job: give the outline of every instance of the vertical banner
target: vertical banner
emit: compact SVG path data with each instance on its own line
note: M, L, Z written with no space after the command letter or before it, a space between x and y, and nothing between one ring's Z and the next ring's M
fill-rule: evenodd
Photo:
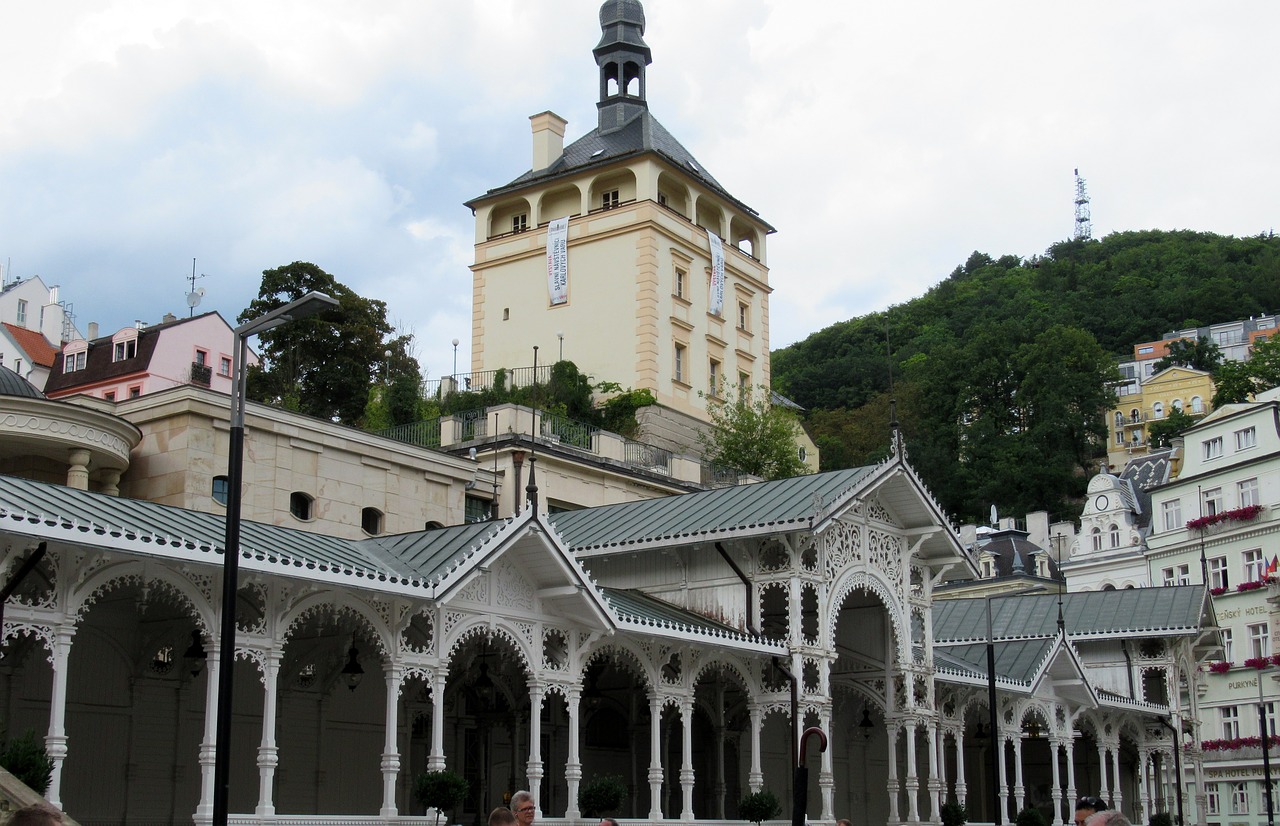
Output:
M567 281L568 277L567 256L567 240L569 217L564 217L551 220L547 231L546 254L550 303L556 305L567 303Z
M707 232L710 246L711 258L711 280L709 301L711 314L718 315L722 314L724 299L724 282L725 278L724 263L724 253L721 239L709 230Z

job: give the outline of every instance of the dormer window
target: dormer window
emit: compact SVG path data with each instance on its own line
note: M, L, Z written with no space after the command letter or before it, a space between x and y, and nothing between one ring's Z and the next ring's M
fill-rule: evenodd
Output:
M76 352L69 352L64 354L63 373L69 373L85 369L87 352L83 350Z
M117 362L127 360L135 357L137 353L137 338L130 338L114 342L113 357L113 362Z

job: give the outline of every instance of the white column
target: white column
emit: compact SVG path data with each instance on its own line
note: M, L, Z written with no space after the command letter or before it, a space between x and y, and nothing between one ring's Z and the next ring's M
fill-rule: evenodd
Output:
M1062 826L1064 820L1063 803L1061 783L1061 771L1059 763L1060 759L1061 743L1056 740L1051 740L1050 746L1051 760L1051 771L1052 783L1051 794L1053 805L1054 816L1050 826Z
M1139 751L1139 791L1140 805L1144 814L1153 811L1151 807L1152 800L1151 793L1151 766L1153 759L1152 753L1145 749ZM1145 820L1150 818L1141 818Z
M266 652L263 663L264 698L261 742L258 753L259 785L259 799L255 812L259 817L271 816L275 814L273 799L274 776L278 765L278 752L276 736L277 703L278 691L278 676L282 653L279 649L273 648Z
M1007 745L1003 732L993 733L993 747L998 749L998 765L999 777L995 779L998 784L1000 809L1002 822L1011 822L1009 811L1009 801L1010 791L1008 783L1007 756Z
M582 817L578 805L579 786L582 775L582 767L580 755L580 723L581 689L578 685L569 688L567 700L568 726L568 750L565 774L568 798L565 815L566 819L571 821Z
M541 722L544 688L537 680L531 678L528 683L530 701L529 730L530 734L528 768L527 766L528 789L534 796L535 802L539 808L537 815L541 816L541 803L542 795L541 784L544 774L541 756Z
M685 697L681 702L680 711L682 722L682 767L680 773L680 782L682 794L682 809L681 818L686 821L694 820L693 807L694 775L692 756L692 738L693 704L692 698Z
M829 705L820 709L819 718L822 729L828 736L828 748L821 753L821 769L819 777L819 784L822 801L822 810L821 819L825 821L834 821L834 781L833 760L835 748L835 735L832 725L832 711Z
M906 753L906 772L905 785L907 793L908 807L908 822L915 823L920 822L919 799L919 778L917 772L917 741L918 729L916 721L909 721L905 727Z
M715 684L715 699L714 748L716 771L713 791L714 807L714 817L724 820L726 816L725 809L726 784L725 779L725 741L726 737L724 723L724 687L721 681L717 680Z
M447 674L447 666L442 665L440 671L435 674L433 682L432 695L432 714L431 745L428 760L428 771L443 771L446 767L443 745L444 733L444 697Z
M938 733L936 721L932 721L926 725L926 737L929 761L927 786L929 794L930 810L928 819L932 822L940 822L940 797L942 786L940 775L940 769Z
M752 793L759 793L763 787L763 779L760 734L763 723L762 709L757 704L751 703L748 706L750 721L750 744L751 748L749 778L749 788Z
M206 685L206 695L204 721L204 732L198 755L201 774L201 795L194 817L195 824L208 824L212 822L213 814L214 772L215 757L217 692L219 669L219 645L215 638L207 642L205 675Z
M66 486L69 488L87 491L89 478L88 465L91 459L90 450L75 448L68 451L68 466Z
M1066 752L1067 781L1066 798L1067 807L1063 817L1072 816L1074 809L1074 804L1077 798L1076 781L1074 766L1074 738L1068 737L1065 744Z
M50 703L50 721L48 734L45 739L45 747L54 765L45 799L61 809L60 791L61 773L68 750L68 740L65 727L67 684L70 648L76 628L71 625L63 625L56 628L53 655L53 682Z
M1025 808L1025 796L1024 773L1022 746L1023 737L1020 732L1013 740L1015 768L1015 784L1014 789L1015 807L1015 816Z
M955 744L956 760L955 792L957 801L961 806L965 806L967 798L967 784L965 770L965 729L962 725L958 730L954 740Z
M403 678L403 670L397 665L389 664L384 669L386 689L385 731L384 746L380 766L383 779L383 798L379 816L386 818L395 818L398 813L396 802L396 787L401 763L397 744L399 695Z
M1110 797L1108 779L1108 768L1107 751L1105 743L1099 738L1097 746L1098 750L1099 770L1099 788L1098 797L1104 801L1108 801Z
M1119 745L1117 740L1116 748L1110 751L1113 776L1115 779L1114 786L1112 790L1113 800L1113 808L1117 810L1122 810L1123 806L1123 791L1119 772L1118 757Z
M902 791L897 774L898 757L897 752L897 744L901 729L896 722L891 722L886 716L886 727L888 755L888 766L887 791L889 798L889 823L895 823L900 820L899 809L899 803Z
M650 717L650 740L651 758L648 776L651 800L651 808L648 816L650 820L663 820L661 795L663 779L661 744L661 717L662 707L659 696L655 691L649 695Z

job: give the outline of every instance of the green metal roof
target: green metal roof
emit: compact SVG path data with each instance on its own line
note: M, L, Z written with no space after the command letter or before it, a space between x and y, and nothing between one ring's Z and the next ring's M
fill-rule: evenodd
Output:
M872 466L795 477L786 479L554 514L550 521L567 545L576 552L621 548L681 538L717 538L739 532L762 528L804 527L822 515L829 506L872 474L877 466Z
M1036 639L1000 642L994 645L995 669L998 680L1029 686L1053 649L1053 639ZM948 670L972 676L986 677L986 643L934 647L934 662L939 671Z
M1112 637L1122 634L1134 636L1166 636L1172 634L1198 634L1204 628L1216 625L1208 608L1206 592L1202 586L1167 587L1067 593L1062 595L1065 630L1069 638ZM997 640L1046 638L1057 635L1057 597L1054 593L991 598L992 637ZM934 643L986 642L987 637L987 600L980 598L935 601L933 608Z

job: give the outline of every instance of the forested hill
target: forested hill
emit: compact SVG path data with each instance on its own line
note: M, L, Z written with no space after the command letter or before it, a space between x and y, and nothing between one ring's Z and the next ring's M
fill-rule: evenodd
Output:
M1070 516L1107 435L1099 409L1107 404L1105 384L1113 375L1115 357L1131 354L1133 343L1158 338L1170 330L1280 311L1280 236L1239 238L1187 231L1116 232L1100 241L1063 241L1031 260L1008 255L995 259L978 251L927 294L887 310L834 325L772 354L773 388L807 408L806 421L821 449L824 470L877 461L887 452L889 367L892 361L899 418L906 434L911 460L945 506L960 518L980 518L993 502L1006 512L1045 508L1062 517Z

